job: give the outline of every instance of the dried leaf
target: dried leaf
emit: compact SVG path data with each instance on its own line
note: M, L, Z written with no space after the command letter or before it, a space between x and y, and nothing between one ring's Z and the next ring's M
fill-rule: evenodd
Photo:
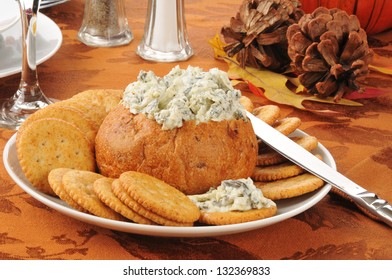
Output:
M363 99L368 99L377 97L390 92L389 90L377 88L372 88L368 87L364 92L361 92L355 91L345 96L345 98L350 100Z
M247 81L248 86L251 92L258 96L262 97L263 95L264 97L264 91L260 88L254 85L249 81Z
M379 66L376 66L371 64L367 67L371 70L372 70L385 74L392 75L392 65L390 66L383 67Z
M295 93L299 93L298 94L305 91L306 90L304 86L300 84L299 84L297 88L296 89Z
M244 83L245 82L241 80L231 79L231 83L233 86L234 87L237 85Z
M219 34L216 34L213 38L208 41L208 42L212 47L214 51L214 58L217 59L222 59L222 58L227 56L225 50L224 52L224 47L226 44L221 41Z
M388 57L381 56L376 53L374 53L371 64L369 64L368 68L371 70L379 72L384 74L391 75L392 75L392 59L386 58Z
M271 101L281 104L292 106L302 110L310 110L303 105L304 101L311 101L325 103L336 104L332 97L323 99L316 97L316 96L303 93L303 86L299 83L298 79L264 69L259 69L248 67L242 68L235 59L235 57L229 58L223 50L225 44L221 40L218 33L215 37L209 40L209 44L213 47L216 59L224 59L228 64L229 68L228 73L229 77L232 81L233 85L243 82L247 83L250 89L254 94L263 96ZM363 104L346 99L342 99L339 103L340 105L355 106L361 106ZM287 87L288 79L293 86L292 90ZM331 113L333 111L327 110L317 110L317 112L327 112Z
M332 97L321 99L315 96L301 93L294 93L286 86L288 78L281 74L266 70L261 70L248 67L244 69L240 67L233 61L228 62L229 66L228 74L230 78L234 78L238 80L239 76L245 82L247 82L251 91L259 96L263 92L263 96L272 101L281 104L292 106L302 110L310 110L303 105L303 101L312 101L332 104L336 104ZM349 100L343 99L339 102L340 105L355 106L361 106L363 104ZM317 110L317 112L333 112L329 110ZM264 89L264 91L255 90L255 87Z

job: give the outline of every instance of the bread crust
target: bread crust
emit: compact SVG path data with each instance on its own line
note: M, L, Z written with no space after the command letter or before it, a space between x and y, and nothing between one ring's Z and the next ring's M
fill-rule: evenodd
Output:
M257 141L250 121L236 120L203 123L197 124L193 121L184 122L182 127L169 130L162 130L160 125L154 120L147 119L144 114L134 115L121 104L110 112L103 122L96 136L96 160L101 173L105 176L117 178L125 171L136 171L146 173L164 181L180 190L186 194L199 194L208 191L210 187L219 186L222 180L246 178L251 176L257 160Z

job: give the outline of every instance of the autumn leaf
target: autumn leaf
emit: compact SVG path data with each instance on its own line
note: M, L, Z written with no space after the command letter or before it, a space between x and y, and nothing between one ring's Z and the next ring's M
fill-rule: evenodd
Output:
M223 49L223 48L225 44L221 41L219 34L216 34L213 38L208 41L210 45L211 45L214 51L214 57L217 59L221 59L224 57L228 57Z
M258 69L250 67L241 68L235 58L229 58L223 49L225 44L221 40L219 34L216 34L214 38L210 39L209 43L214 49L215 58L225 60L229 66L228 75L231 80L233 85L240 83L241 81L247 83L251 92L257 95L261 95L276 103L292 106L302 110L307 110L316 111L307 108L303 105L305 101L309 101L325 103L336 104L332 97L322 99L315 96L314 95L304 94L304 89L297 78L288 76L270 71L266 69ZM355 106L364 106L360 103L346 99L342 99L338 104L340 105ZM293 85L293 89L287 88L288 81ZM317 112L333 112L329 110L317 110Z
M382 66L376 66L371 64L367 67L370 69L384 74L392 75L392 66L380 67Z
M264 96L264 91L262 90L258 87L254 85L249 81L247 81L249 89L251 89L249 90L255 94L255 95L260 96Z
M303 105L304 101L312 101L332 104L336 104L332 97L324 99L321 99L313 95L292 92L287 86L288 78L284 75L267 70L262 70L248 67L242 68L237 64L232 61L228 62L229 66L228 74L230 78L236 78L241 77L241 80L251 85L250 90L257 95L263 92L263 96L276 103L292 106L302 110L310 110ZM339 102L340 105L355 106L361 106L363 104L349 100L343 99ZM333 112L329 110L316 110L319 112ZM255 90L254 87L262 88L263 91Z
M346 95L345 98L351 100L361 99L374 98L379 96L390 92L389 90L377 88L366 88L364 92L361 92L355 91Z
M371 70L379 72L384 74L391 75L392 75L392 59L389 59L383 56L377 55L379 54L374 53L373 58L371 64L367 67Z

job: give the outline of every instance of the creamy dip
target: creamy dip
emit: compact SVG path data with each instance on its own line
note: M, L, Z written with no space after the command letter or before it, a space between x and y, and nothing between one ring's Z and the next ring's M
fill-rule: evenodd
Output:
M151 71L147 72L141 71L138 76L137 81L129 84L125 90L122 103L125 107L129 108L131 113L135 114L142 113L146 114L148 118L156 120L166 130L181 127L184 121L195 120L197 124L201 122L229 120L236 119L242 119L246 120L246 112L239 100L242 93L238 90L234 89L226 73L216 68L210 70L205 73L201 68L189 66L187 69L181 69L177 65L164 77L158 77Z
M250 178L246 179L230 180L222 181L221 185L216 188L211 188L207 193L198 195L189 195L188 197L198 206L201 211L208 212L245 211L255 209L268 208L276 205L273 201L263 196L262 191L255 186Z

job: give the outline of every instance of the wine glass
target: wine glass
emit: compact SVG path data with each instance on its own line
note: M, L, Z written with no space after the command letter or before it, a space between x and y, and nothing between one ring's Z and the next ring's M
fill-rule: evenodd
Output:
M16 0L18 3L21 16L20 18L22 25L22 66L21 79L19 87L14 95L10 99L1 100L0 105L0 127L7 128L16 131L27 117L36 111L52 103L50 99L46 97L39 86L36 66L36 45L37 23L37 17L41 0Z

